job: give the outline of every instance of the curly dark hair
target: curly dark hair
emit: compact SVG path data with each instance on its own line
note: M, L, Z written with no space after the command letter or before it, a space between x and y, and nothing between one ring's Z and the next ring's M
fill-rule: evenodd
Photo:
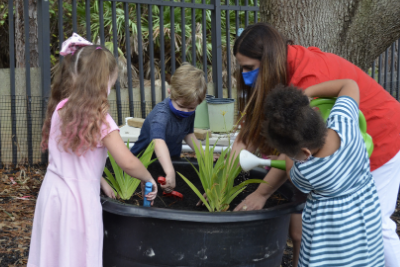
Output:
M297 155L302 148L315 149L320 148L324 145L327 129L325 122L319 113L310 107L308 97L304 94L302 90L294 86L277 85L266 98L264 106L264 119L262 122L262 128L261 132L262 136L266 138L270 145L276 148L280 153L284 153L293 156Z

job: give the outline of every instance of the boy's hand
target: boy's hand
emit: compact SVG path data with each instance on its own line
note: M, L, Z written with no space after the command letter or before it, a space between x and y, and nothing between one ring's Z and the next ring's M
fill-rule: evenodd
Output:
M173 166L172 163L168 148L164 140L162 139L154 139L155 149L155 153L166 175L166 177L165 175L166 181L165 185L161 185L161 188L167 193L171 193L175 187L176 186L175 177L175 171Z
M213 161L215 162L219 159L220 155L221 154L213 154Z
M101 181L101 188L105 195L109 197L109 198L116 199L114 192L114 191L105 179L102 176Z
M171 193L176 186L175 173L174 171L173 173L167 174L165 178L166 178L166 183L164 185L160 185L163 190L167 193Z

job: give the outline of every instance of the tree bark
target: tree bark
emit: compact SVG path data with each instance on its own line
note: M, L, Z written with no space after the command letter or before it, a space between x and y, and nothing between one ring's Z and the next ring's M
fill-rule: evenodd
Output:
M24 31L23 24L24 26L23 4L24 0L16 0L15 3L15 53L16 67L19 68L23 68L25 65L25 48Z
M319 47L323 51L330 52L345 58L358 66L364 70L367 70L373 60L375 59L396 40L400 37L400 0L292 0L288 1L284 0L261 0L260 5L260 10L261 20L269 23L273 25L284 35L295 42L306 47L311 46Z
M28 0L16 0L15 3L16 7L15 8L15 51L16 67L21 68L25 67L25 43L24 20L24 14L23 10L24 6L24 1L28 1ZM38 31L37 8L37 0L29 0L29 4L28 10L29 22L29 43L30 67L39 67L39 58L38 35Z

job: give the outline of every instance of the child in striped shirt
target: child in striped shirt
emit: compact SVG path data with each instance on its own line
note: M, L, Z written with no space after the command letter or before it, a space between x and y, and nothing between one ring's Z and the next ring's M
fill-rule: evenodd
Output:
M308 196L302 216L303 227L299 263L298 267L311 266L343 266L384 267L384 261L380 206L375 184L371 174L368 154L359 129L359 91L357 83L351 80L335 80L311 86L304 91L292 86L276 88L268 95L265 105L265 118L262 133L271 145L286 155L286 164L287 172L294 185ZM319 112L310 107L308 97L338 97L325 124Z

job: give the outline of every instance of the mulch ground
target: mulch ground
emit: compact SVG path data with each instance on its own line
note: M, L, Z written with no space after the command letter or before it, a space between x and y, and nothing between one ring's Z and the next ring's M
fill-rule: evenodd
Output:
M26 266L27 262L33 218L36 200L39 189L44 176L44 172L43 168L17 168L19 169L0 170L0 266Z
M0 266L10 267L13 266L26 266L29 250L31 231L36 200L39 189L44 176L44 167L30 168L23 168L0 170ZM288 267L292 266L292 243L288 239L286 249L282 261L282 267ZM396 210L392 218L398 225L397 229L400 237L400 196L399 194Z

